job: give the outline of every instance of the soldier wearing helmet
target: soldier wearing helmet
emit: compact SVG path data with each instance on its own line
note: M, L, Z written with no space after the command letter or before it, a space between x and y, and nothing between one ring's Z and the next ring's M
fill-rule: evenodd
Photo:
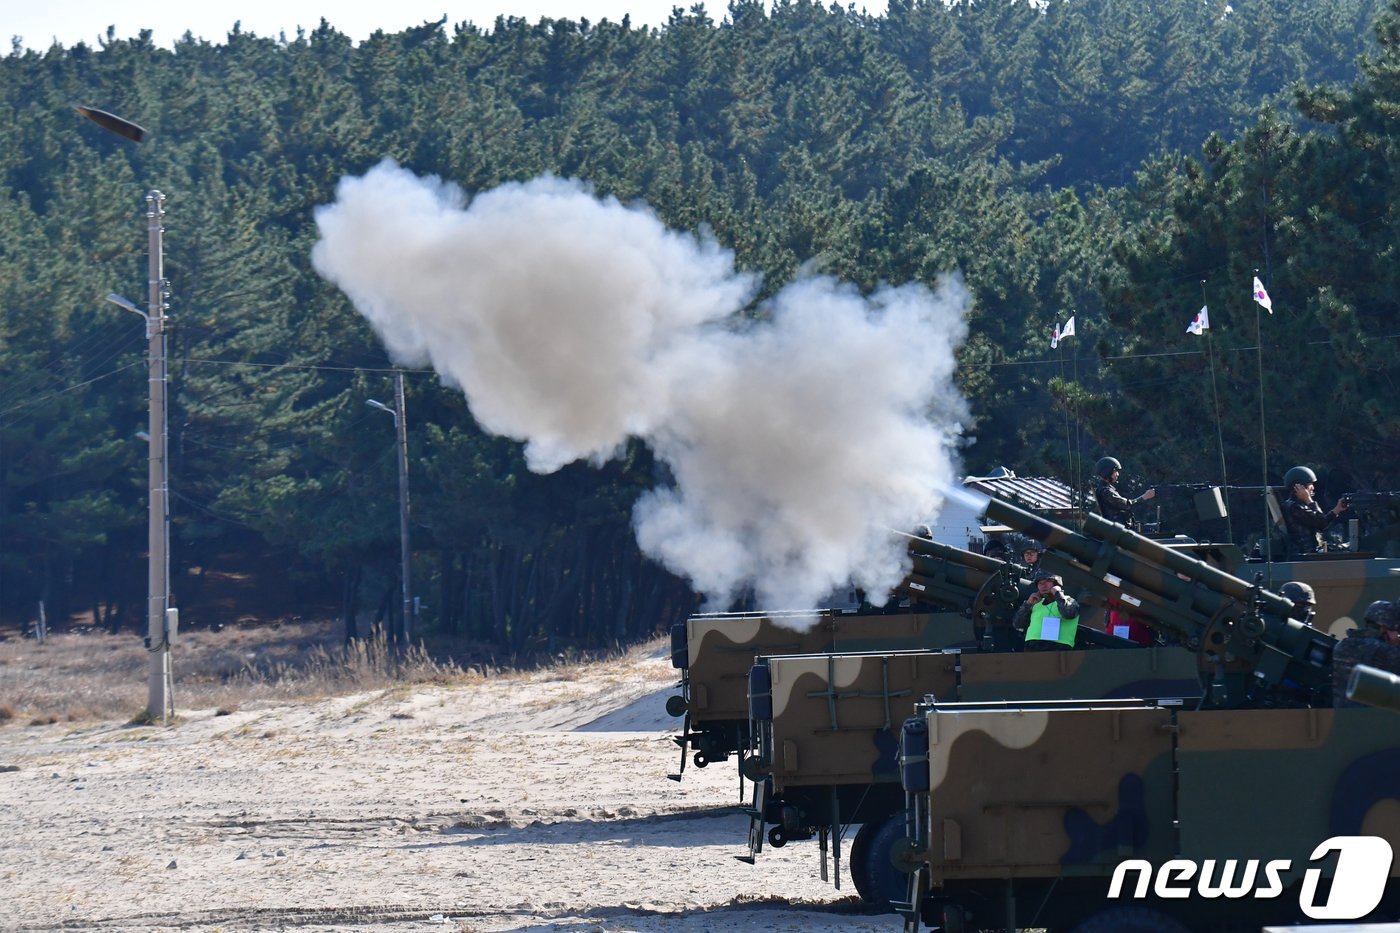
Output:
M1288 496L1282 508L1291 551L1295 556L1322 552L1326 550L1323 532L1333 524L1342 521L1343 513L1350 508L1345 497L1341 498L1330 511L1324 512L1314 499L1317 477L1313 470L1304 466L1295 466L1286 472L1283 479Z
M1035 589L1017 611L1013 619L1013 627L1025 630L1025 650L1064 650L1074 646L1080 611L1078 602L1063 592L1064 578L1045 570L1037 570L1033 577Z
M1040 556L1044 549L1044 545L1040 542L1032 538L1025 538L1023 542L1022 553L1022 564L1029 569L1033 571L1037 568Z
M1279 594L1290 600L1296 608L1302 606L1306 606L1306 615L1300 620L1310 624L1316 612L1317 602L1313 588L1308 584L1297 581L1290 581L1285 583L1280 587Z
M1353 706L1360 705L1346 698L1347 681L1356 665L1361 664L1400 674L1400 612L1395 603L1383 600L1374 602L1367 608L1360 627L1349 631L1345 639L1337 644L1333 653L1333 672L1334 706Z
M1126 526L1132 524L1132 508L1135 504L1152 499L1155 495L1155 488L1149 488L1141 495L1131 500L1123 496L1116 487L1122 467L1119 461L1112 457L1102 457L1096 465L1097 480L1095 490L1095 498L1100 512L1106 519Z

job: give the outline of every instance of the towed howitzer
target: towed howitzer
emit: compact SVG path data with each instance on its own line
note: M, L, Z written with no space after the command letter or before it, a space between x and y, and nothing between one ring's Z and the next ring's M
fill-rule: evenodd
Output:
M1313 856L1338 837L1376 836L1400 846L1400 831L1382 815L1400 799L1400 733L1386 723L1387 711L1329 707L1333 638L1297 619L1306 608L1091 514L1081 535L994 500L987 516L1047 543L1042 563L1078 585L1108 587L1119 601L1140 607L1144 621L1193 650L1208 694L1197 708L1145 695L1137 701L925 702L902 729L901 774L906 795L905 837L892 847L890 861L905 875L907 898L897 906L911 931L921 923L948 929L1051 927L1077 930L1251 928L1290 921L1316 894ZM1376 901L1341 919L1393 916L1400 903L1400 865L1374 881ZM1400 702L1400 685L1363 672L1360 679L1380 706ZM1203 875L1171 891L1170 869L1186 864ZM1279 866L1276 891L1262 880L1265 865ZM1322 877L1340 873L1340 863L1321 862Z
M971 619L978 643L991 649L991 627L1004 623L1019 601L1023 582L1019 565L936 542L910 534L907 538L912 570L894 592L916 603L962 612Z
M1108 593L1137 612L1146 624L1196 653L1207 689L1206 704L1223 707L1285 701L1327 706L1331 693L1331 658L1336 638L1305 623L1307 608L1195 558L1093 514L1086 515L1082 535L997 499L990 499L986 516L1047 544L1040 563L1065 577L1067 584Z
M1091 602L1119 601L1177 644L1147 649L1079 625L1078 648L1113 646L1124 650L996 653L956 650L921 655L913 652L759 658L750 674L750 731L757 743L744 772L755 784L747 861L761 852L766 827L770 845L819 836L825 879L828 848L839 870L843 827L860 824L847 861L861 896L877 904L901 899L903 876L888 870L888 853L904 835L904 802L893 784L900 777L888 750L895 742L884 724L923 698L937 702L1031 702L1147 700L1197 707L1307 701L1331 703L1331 637L1281 615L1302 612L1293 603L1193 557L1104 521L1089 524L1093 539L999 502L988 508L988 517L1038 537L1048 545L1040 564L1061 574ZM1009 595L979 619L985 625L1007 623L1021 599ZM1263 634L1240 645L1246 628Z
M674 738L682 751L680 773L670 776L679 781L689 751L698 768L739 754L742 769L744 752L751 747L747 687L750 666L762 655L942 648L970 644L983 633L974 626L1015 595L1019 578L1016 565L916 536L906 536L914 569L894 591L895 604L887 609L826 609L810 612L700 613L671 628L671 663L681 671L680 694L669 697L665 708L672 716L684 717L682 734ZM897 604L907 598L909 606Z
M1400 674L1387 671L1367 665L1356 665L1348 677L1346 688L1346 695L1349 700L1369 706L1400 712Z

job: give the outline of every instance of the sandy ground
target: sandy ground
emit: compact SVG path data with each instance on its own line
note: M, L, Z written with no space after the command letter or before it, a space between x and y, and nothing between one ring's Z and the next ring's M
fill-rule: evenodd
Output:
M765 849L756 866L745 865L747 817L738 812L739 784L732 762L687 771L681 784L666 779L679 760L670 736L679 724L662 709L676 674L658 652L637 652L619 661L466 685L404 689L216 715L214 710L182 711L178 726L163 728L123 725L10 725L0 730L0 930L412 930L685 933L746 930L899 931L899 918L863 913L846 878L840 892L821 880L815 842Z

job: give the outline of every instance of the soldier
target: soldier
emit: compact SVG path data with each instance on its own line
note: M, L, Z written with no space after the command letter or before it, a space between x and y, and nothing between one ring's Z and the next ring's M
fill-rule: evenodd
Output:
M989 622L985 633L990 640L989 650L1002 652L1023 650L1024 621L1017 625L1007 621L1004 616L999 619L995 618ZM1034 576L1040 556L1044 549L1044 544L1032 538L1018 536L1002 544L1007 549L998 555L1001 559L1012 560L1011 552L1019 545L1022 558L1022 565L1030 576Z
M1279 594L1290 600L1297 607L1304 604L1307 608L1307 615L1300 620L1307 624L1311 625L1316 612L1317 603L1313 588L1308 584L1297 581L1288 581L1280 587Z
M1010 548L1005 540L999 537L996 537L988 539L983 546L983 552L985 556L999 560L1008 560L1010 557Z
M1319 553L1326 550L1323 532L1333 524L1342 520L1342 514L1350 508L1347 498L1341 497L1331 511L1324 512L1314 500L1314 491L1317 480L1316 473L1304 466L1295 466L1286 472L1283 479L1289 494L1282 508L1291 551L1295 555Z
M1155 488L1149 488L1137 498L1130 500L1119 493L1115 487L1122 469L1120 461L1112 457L1104 457L1099 460L1096 466L1096 480L1095 497L1100 513L1108 520L1127 526L1132 524L1132 506L1155 497Z
M1078 602L1063 592L1064 581L1061 576L1040 569L1032 578L1036 589L1017 610L1013 620L1013 627L1025 630L1025 650L1062 650L1074 647L1080 609Z
M1033 571L1037 568L1040 556L1044 549L1044 545L1037 540L1030 538L1026 538L1024 544L1022 554L1024 566Z
M1394 603L1382 600L1373 602L1365 612L1362 627L1350 630L1345 638L1335 646L1333 657L1334 707L1362 705L1346 699L1346 686L1353 668L1360 663L1400 675L1400 613Z
M1149 647L1155 644L1156 639L1153 630L1132 612L1132 607L1115 598L1108 598L1106 605L1107 617L1105 625L1106 632L1116 637L1123 638L1141 646Z

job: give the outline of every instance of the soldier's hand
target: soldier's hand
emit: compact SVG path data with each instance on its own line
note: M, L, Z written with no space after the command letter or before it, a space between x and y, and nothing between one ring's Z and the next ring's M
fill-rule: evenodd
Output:
M1144 501L1153 499L1155 496L1155 487L1150 487L1139 497Z

